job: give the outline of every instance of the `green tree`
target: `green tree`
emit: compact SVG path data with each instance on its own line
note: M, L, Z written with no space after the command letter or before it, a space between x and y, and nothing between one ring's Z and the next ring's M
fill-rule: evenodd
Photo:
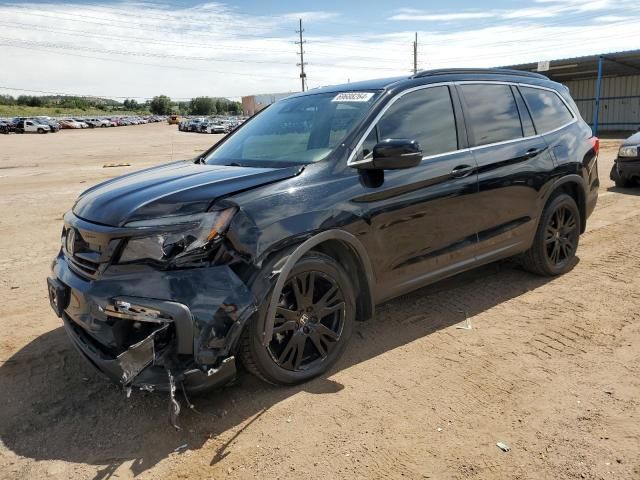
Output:
M150 103L149 106L151 113L158 115L167 115L171 113L172 107L172 103L170 97L163 95L155 96Z
M212 98L208 97L196 97L191 100L190 105L190 110L191 114L198 115L211 115L217 112L216 106L216 102Z

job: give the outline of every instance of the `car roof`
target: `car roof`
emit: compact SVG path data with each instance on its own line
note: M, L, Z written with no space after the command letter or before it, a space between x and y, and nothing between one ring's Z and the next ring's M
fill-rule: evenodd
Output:
M296 94L292 94L289 98L315 94L357 91L386 90L408 87L432 83L456 81L481 80L520 82L542 85L559 85L538 73L516 70L495 68L491 69L471 68L453 68L449 69L439 69L422 71L410 76L382 78L320 87Z

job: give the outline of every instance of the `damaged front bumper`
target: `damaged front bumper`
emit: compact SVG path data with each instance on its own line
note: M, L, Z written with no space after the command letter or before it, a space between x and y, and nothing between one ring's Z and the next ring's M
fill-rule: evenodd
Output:
M245 322L256 310L256 304L249 289L228 266L214 266L185 270L163 271L141 266L134 271L109 275L105 272L99 279L84 279L71 270L64 255L60 253L52 265L53 277L48 279L49 296L53 310L62 318L66 330L76 347L89 362L121 386L169 391L173 381L188 391L196 392L227 383L235 377L234 350Z

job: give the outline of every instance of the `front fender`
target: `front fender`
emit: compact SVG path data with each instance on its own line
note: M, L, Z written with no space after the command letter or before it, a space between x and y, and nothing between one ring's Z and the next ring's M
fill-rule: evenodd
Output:
M261 332L261 341L266 347L272 336L276 308L280 293L293 267L304 255L315 247L329 240L337 240L345 243L355 250L364 269L368 288L375 284L372 266L366 250L362 243L353 235L343 230L331 229L314 235L307 239L297 246L290 247L277 259L270 272L266 272L272 279L276 279L270 294L266 298L267 304L266 315L260 315L258 319L258 332ZM374 307L374 296L370 291L369 296L371 300L371 312Z

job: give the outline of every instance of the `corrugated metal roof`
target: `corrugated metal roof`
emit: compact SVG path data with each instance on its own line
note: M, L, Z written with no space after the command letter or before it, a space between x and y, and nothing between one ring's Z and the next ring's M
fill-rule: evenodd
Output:
M597 77L598 65L599 59L602 55L605 61L603 65L603 76L614 76L635 75L640 74L640 50L625 51L599 54L555 60L550 60L549 71L541 72L552 80L565 83L571 80L591 78ZM507 68L528 71L537 71L538 63L521 64L503 67Z

